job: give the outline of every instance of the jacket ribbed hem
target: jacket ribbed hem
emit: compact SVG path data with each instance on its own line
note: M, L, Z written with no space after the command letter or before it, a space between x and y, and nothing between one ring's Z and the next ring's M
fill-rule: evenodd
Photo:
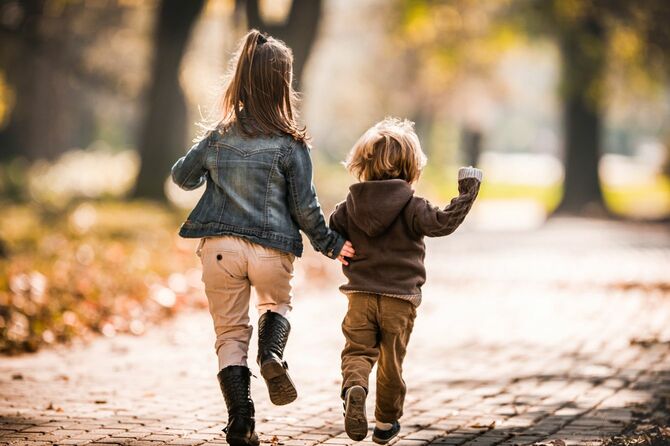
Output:
M458 179L459 181L466 178L474 178L481 182L483 177L483 173L482 170L470 166L468 167L461 167L458 172Z
M397 294L366 290L358 290L340 289L342 293L346 295L353 294L361 293L368 294L375 294L395 298L407 301L417 307L421 304L422 298L421 294L411 294L413 295Z

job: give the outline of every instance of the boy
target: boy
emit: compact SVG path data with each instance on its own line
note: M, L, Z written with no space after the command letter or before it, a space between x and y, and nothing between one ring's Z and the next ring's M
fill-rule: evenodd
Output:
M344 165L360 182L351 186L346 201L339 204L330 218L330 227L351 241L357 252L343 271L349 282L340 288L348 297L349 305L342 327L346 342L342 355L342 395L345 407L345 430L351 439L359 441L366 437L368 429L365 407L369 375L374 364L378 361L377 392L373 441L384 445L399 434L406 387L402 374L402 364L418 307L421 301L421 288L426 278L424 263L425 249L424 236L436 237L451 234L463 221L477 196L482 178L482 171L471 167L459 169L459 195L444 209L435 208L425 199L415 196L412 186L418 179L426 161L412 123L406 120L388 118L369 129L354 145Z

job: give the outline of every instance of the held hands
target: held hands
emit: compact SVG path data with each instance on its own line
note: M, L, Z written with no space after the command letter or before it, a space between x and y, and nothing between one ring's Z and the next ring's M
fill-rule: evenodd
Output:
M351 258L355 255L355 251L350 241L346 241L341 250L339 256L338 254L337 260L341 262L345 266L349 264L345 257L347 257Z

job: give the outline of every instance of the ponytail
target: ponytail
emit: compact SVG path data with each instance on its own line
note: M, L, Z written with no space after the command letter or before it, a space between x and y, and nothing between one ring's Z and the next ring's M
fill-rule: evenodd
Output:
M252 69L253 61L256 50L259 45L267 42L267 38L259 31L254 28L247 33L237 64L237 70L242 71L246 71L248 78L248 83L251 84Z
M292 86L292 70L293 56L291 50L282 42L252 28L241 40L236 54L231 62L227 84L219 103L220 115L217 125L222 131L236 123L242 133L248 136L275 134L289 134L297 140L308 142L305 128L299 126L296 119L297 95Z

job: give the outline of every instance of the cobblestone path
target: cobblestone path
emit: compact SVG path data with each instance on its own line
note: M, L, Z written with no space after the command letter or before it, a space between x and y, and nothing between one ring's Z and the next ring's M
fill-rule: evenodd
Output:
M428 279L404 369L409 392L398 446L447 445L484 446L488 445L565 444L596 444L642 423L657 423L670 418L670 234L661 227L561 219L531 233L472 232L465 228L450 238L428 241ZM0 359L0 445L99 444L160 445L224 444L225 407L217 386L211 322L206 312L190 312L137 337L100 338L88 346L51 349L32 355ZM262 378L251 380L257 409L257 428L264 443L287 446L346 445L353 443L343 431L339 393L339 355L343 340L339 329L347 301L337 292L338 268L333 264L326 265L327 280L317 286L305 279L309 271L298 272L292 334L286 354L300 394L296 403L278 408L270 404ZM372 415L375 393L374 386L367 401Z

